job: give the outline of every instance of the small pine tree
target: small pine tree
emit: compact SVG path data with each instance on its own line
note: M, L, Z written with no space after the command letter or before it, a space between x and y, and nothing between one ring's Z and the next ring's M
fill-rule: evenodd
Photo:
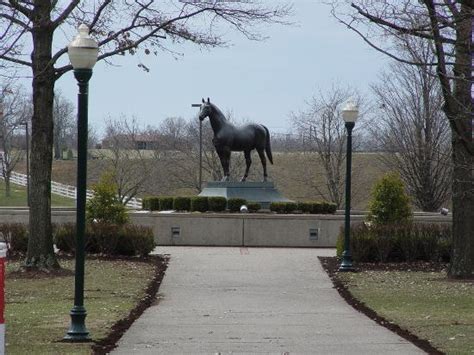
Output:
M114 180L114 177L112 173L106 172L100 178L99 182L92 187L94 195L86 204L87 221L90 222L95 221L103 223L108 223L120 225L127 223L129 218L125 207L119 200L117 194L117 185Z
M406 194L403 182L398 174L394 173L390 173L386 175L376 183L372 192L372 198L369 204L369 213L368 220L375 224L386 224L401 223L411 221L412 213L409 196Z

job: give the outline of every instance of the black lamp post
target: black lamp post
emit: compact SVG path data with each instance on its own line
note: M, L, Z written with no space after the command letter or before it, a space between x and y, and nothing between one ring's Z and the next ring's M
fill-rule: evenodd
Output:
M76 221L75 284L74 305L70 313L71 317L71 325L64 339L70 341L77 342L90 340L89 333L85 325L85 319L87 314L84 304L84 292L85 236L85 216L86 194L87 170L87 150L88 128L88 82L92 75L92 69L97 60L98 54L98 45L89 35L89 28L82 23L79 27L79 33L73 41L68 45L68 52L69 58L74 70L74 75L78 83L79 88L78 101L78 151L77 174Z
M352 131L358 116L358 107L354 102L350 101L343 107L342 114L347 131L347 143L346 166L346 180L345 203L345 217L344 240L344 248L342 261L338 271L353 271L352 258L350 248L350 221L351 199L351 176L352 154Z

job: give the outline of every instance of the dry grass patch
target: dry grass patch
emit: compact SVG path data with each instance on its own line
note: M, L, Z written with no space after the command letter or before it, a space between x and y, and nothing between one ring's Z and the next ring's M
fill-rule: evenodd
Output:
M73 296L74 278L72 273L62 273L67 276L48 276L28 278L15 272L19 266L19 262L8 262L7 267L6 290L6 307L5 314L7 331L6 336L7 354L90 354L93 343L74 344L61 342L70 324L69 312L73 305ZM154 276L155 263L136 260L110 260L88 259L86 263L85 288L85 304L88 314L85 321L93 341L97 342L106 337L111 330L112 325L121 319L127 317L130 312L145 295L146 288ZM74 260L61 260L62 268L73 269Z
M338 273L337 277L346 285L353 296L387 320L396 324L421 338L429 341L434 347L449 354L474 354L474 283L448 280L444 271L429 272L415 271L384 271L372 270L355 273Z

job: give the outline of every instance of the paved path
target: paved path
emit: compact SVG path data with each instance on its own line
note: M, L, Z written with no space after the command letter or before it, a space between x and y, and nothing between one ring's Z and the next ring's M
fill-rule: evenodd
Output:
M226 248L192 247L160 247L157 252L171 255L169 266L160 289L159 301L142 315L125 334L113 354L227 354L232 353L261 354L423 354L421 350L351 308L339 295L319 263L317 255L332 255L335 251L326 249Z

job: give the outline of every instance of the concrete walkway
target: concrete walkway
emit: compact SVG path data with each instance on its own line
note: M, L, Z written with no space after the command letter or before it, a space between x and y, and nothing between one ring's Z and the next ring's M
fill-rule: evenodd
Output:
M160 289L159 301L142 315L125 334L113 354L227 354L232 353L263 354L423 354L421 350L348 306L332 286L317 257L333 255L334 250L322 249L215 248L203 247L159 247L158 253L171 255L169 266Z

